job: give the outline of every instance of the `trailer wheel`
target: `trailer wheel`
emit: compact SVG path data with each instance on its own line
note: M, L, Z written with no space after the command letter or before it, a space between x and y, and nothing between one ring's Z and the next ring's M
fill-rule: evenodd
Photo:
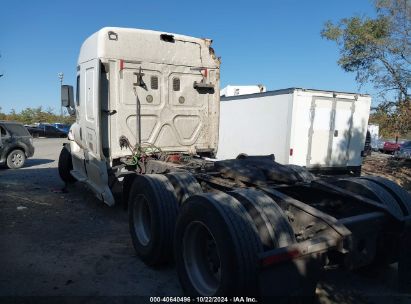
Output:
M161 264L172 260L172 246L175 224L178 212L178 204L174 195L174 190L172 185L164 175L154 175L137 175L132 184L128 207L129 211L129 226L133 245L137 255L142 259L145 264L152 266Z
M395 198L397 202L400 206L403 212L404 216L411 215L411 195L403 188L394 182L385 178L380 177L376 176L365 176L361 178L364 179L369 180L376 183L381 186L386 190Z
M253 220L253 222L258 232L262 243L267 249L282 248L296 242L294 232L286 216L283 211L272 198L260 191L252 189L238 189L227 193L229 194L237 199L245 208Z
M244 207L233 197L224 193L209 193L192 196L182 205L176 226L175 239L174 243L176 264L180 282L186 294L192 296L231 296L248 295L252 296L257 294L259 261L259 255L263 250L259 237L250 217Z
M341 179L334 182L333 183L338 186L347 190L365 197L380 203L386 206L389 212L393 215L401 218L403 217L403 213L399 205L390 193L381 186L376 183L369 180L358 178L352 178L348 179Z
M63 146L62 150L61 150L58 162L58 170L60 178L66 183L69 184L74 183L76 180L70 173L71 170L73 170L72 157L69 150Z
M180 207L184 201L189 197L193 195L202 193L203 191L200 185L191 173L187 172L172 172L165 175L174 187L174 188L178 203L179 203Z
M289 168L295 173L295 174L300 181L309 183L315 179L315 176L311 173L305 168L304 167L292 164L289 164L285 166Z

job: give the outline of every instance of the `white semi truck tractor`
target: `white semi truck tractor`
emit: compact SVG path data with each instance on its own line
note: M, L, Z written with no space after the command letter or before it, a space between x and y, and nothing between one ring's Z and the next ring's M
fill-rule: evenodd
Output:
M184 294L191 296L223 297L244 295L267 299L273 296L312 296L322 271L328 268L341 267L352 269L368 266L399 262L399 276L402 288L410 289L409 271L411 198L408 192L389 180L371 176L320 179L312 175L302 167L275 163L274 155L258 156L241 155L236 159L215 161L219 129L219 98L220 61L211 47L212 41L175 34L137 29L104 28L88 38L82 45L78 61L76 87L62 85L62 103L76 119L69 132L69 142L63 146L59 160L59 173L65 184L85 182L99 199L110 206L121 202L128 210L131 239L137 254L149 267L174 261Z

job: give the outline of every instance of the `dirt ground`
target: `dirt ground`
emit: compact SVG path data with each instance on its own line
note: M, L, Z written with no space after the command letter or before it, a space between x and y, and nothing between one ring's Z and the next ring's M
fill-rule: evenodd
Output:
M17 170L0 169L0 243L2 247L0 254L0 296L141 296L182 294L173 267L157 270L146 267L134 254L128 231L127 214L121 207L109 208L95 198L86 187L79 184L70 187L67 193L60 192L64 185L58 176L57 167L57 160L63 141L59 139L37 139L35 143L36 151L34 156L23 169Z
M362 175L378 175L392 180L411 192L411 160L397 160L388 154L384 154L376 152L373 152L371 156L365 158L362 169Z
M141 300L149 301L144 296L177 296L182 294L174 267L170 266L157 269L147 267L135 256L128 231L127 214L121 207L110 208L96 199L85 186L78 183L68 188L67 192L62 191L63 184L58 176L57 161L63 140L59 139L35 139L36 151L34 157L28 160L26 166L19 170L0 169L0 302L4 302L5 297L32 296L86 297L88 303L94 299L115 303L122 296L121 304L128 299L135 303ZM396 303L411 303L411 295L397 294L397 270L395 264L377 272L347 272L339 270L327 271L318 286L316 303L386 303L392 300ZM377 158L376 163L389 160ZM369 158L365 167L367 173L368 169ZM63 298L51 298L60 302Z

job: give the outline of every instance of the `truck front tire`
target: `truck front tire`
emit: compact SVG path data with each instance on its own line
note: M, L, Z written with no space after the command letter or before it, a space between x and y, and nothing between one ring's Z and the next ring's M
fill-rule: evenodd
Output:
M152 175L137 175L133 182L130 193L128 206L129 216L129 227L133 245L137 255L142 259L146 265L153 266L165 263L173 259L173 250L172 250L174 230L179 207L174 192L173 186L164 175L150 174Z
M73 170L72 158L71 154L67 148L63 147L60 154L58 164L58 170L60 178L66 183L69 184L73 183L76 181L74 177L70 174L70 171Z

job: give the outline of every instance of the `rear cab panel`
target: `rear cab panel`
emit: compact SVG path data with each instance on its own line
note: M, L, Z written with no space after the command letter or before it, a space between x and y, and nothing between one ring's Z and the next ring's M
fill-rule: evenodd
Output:
M128 155L129 151L120 148L119 137L125 135L134 146L140 138L141 143L148 143L156 145L164 151L195 153L199 151L209 151L215 154L218 139L219 85L219 62L210 47L211 41L173 34L135 29L105 28L89 38L83 45L79 59L80 67L92 57L99 58L104 66L108 97L105 105L103 100L99 100L103 119L106 111L117 112L107 118L107 130L101 129L102 141L110 152L110 160ZM202 81L213 84L214 90L201 91L194 88L194 83ZM143 85L137 85L138 76L142 79ZM201 72L206 69L206 77ZM141 117L140 123L136 117Z

